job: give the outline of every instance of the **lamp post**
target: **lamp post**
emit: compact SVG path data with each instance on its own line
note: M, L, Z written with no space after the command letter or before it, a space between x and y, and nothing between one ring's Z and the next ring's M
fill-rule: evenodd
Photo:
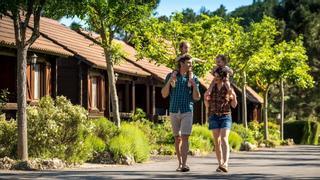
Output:
M38 56L35 54L34 54L30 57L30 61L32 65L35 65L37 61Z

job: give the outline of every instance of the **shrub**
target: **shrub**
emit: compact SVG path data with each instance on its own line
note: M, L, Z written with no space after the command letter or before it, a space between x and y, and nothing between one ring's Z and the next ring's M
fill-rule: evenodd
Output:
M193 125L192 132L190 138L190 150L193 152L197 150L200 150L201 153L205 153L205 154L212 151L213 147L213 139L211 131L209 130L207 126L195 125Z
M280 137L280 126L278 124L270 122L268 122L268 140L273 143L266 143L266 146L269 147L274 147L273 144L276 146L279 146L281 142ZM262 131L260 131L264 134L263 122L262 124ZM272 144L272 146L268 146L268 144Z
M8 90L9 89L1 89L0 92L0 116L2 113L3 109L5 105L8 101L8 95L10 94Z
M172 133L170 120L166 118L164 119L163 123L160 123L156 124L148 120L145 113L142 109L138 108L137 108L135 112L131 117L131 121L130 124L136 127L137 127L146 135L151 146L151 148L150 148L152 152L157 151L157 153L165 155L170 155L175 152L174 148L170 147L173 145L174 141L173 133Z
M195 124L197 125L193 125L192 130L191 136L197 136L202 138L203 139L207 140L212 143L213 143L213 139L212 132L208 129L207 125L201 125Z
M102 117L97 119L93 119L90 121L94 124L93 128L93 132L95 135L96 136L103 140L107 145L109 144L111 139L119 133L119 131L116 125L115 124L104 117Z
M58 97L54 100L48 96L42 98L39 102L37 106L30 106L27 108L28 126L28 131L29 153L31 157L46 158L59 158L71 162L80 163L86 161L92 154L92 150L98 146L97 144L102 144L96 138L92 137L93 124L88 121L88 114L86 110L80 106L74 105L64 97ZM95 145L88 139L94 140Z
M295 143L298 144L310 144L317 145L318 143L318 139L320 132L320 128L319 123L318 123L314 121L288 121L284 123L284 138L293 138Z
M17 143L17 125L15 121L13 120L7 121L4 119L0 119L0 158L3 157L7 156L10 157L16 157Z
M153 128L153 133L157 144L173 144L174 142L174 137L171 126L171 123L169 119L165 119L163 123L161 124L155 124Z
M133 122L138 121L149 121L146 117L146 113L142 110L144 109L138 108L136 108L135 112L130 116L132 117L130 117Z
M232 126L231 130L235 132L242 137L243 141L248 142L252 144L257 144L257 142L254 137L254 133L250 128L246 129L242 124L233 123Z
M208 152L212 151L213 147L211 142L198 136L190 136L189 140L190 144L190 151L193 152L199 151L203 154L207 154Z
M157 149L159 154L162 155L174 155L175 153L175 149L174 144L164 144L166 145L161 144L159 145L157 145Z
M254 121L250 122L248 124L248 129L250 129L256 142L259 144L263 142L264 138L264 136L262 132L263 127L263 123L259 123Z
M252 131L254 139L258 142L258 144L264 143L268 146L267 144L271 144L272 146L272 143L278 146L278 144L279 146L281 141L280 138L280 129L279 125L276 124L271 122L268 122L268 138L269 138L268 142L265 142L264 137L264 123L251 122L248 124L248 128Z
M234 131L230 131L229 139L229 143L231 150L239 151L238 150L240 149L241 145L241 144L243 141L243 140L240 135L239 135L235 132Z
M121 127L119 135L111 139L109 149L114 156L114 160L121 163L121 159L129 156L134 157L135 162L142 162L148 159L149 157L150 149L147 137L145 135L140 129L128 123L123 123Z

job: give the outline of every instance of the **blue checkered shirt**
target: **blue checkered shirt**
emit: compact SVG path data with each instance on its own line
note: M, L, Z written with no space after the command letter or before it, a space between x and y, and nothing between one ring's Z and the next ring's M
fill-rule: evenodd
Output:
M192 97L192 87L188 87L188 76L183 76L179 74L177 76L177 80L175 84L175 87L170 86L170 99L169 112L174 113L178 113L180 110L180 113L193 112L193 109L194 101ZM194 75L194 79L196 83L197 88L199 91L199 82L198 78ZM171 76L170 72L165 79L165 83L167 83Z

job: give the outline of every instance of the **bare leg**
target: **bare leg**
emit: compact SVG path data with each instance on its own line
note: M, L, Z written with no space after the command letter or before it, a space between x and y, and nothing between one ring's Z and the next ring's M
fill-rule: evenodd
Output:
M221 152L222 154L221 145L221 140L220 129L214 129L213 132L214 141L215 147L215 151L216 155L219 165L219 166L223 164L222 156Z
M178 168L179 166L180 168L182 164L181 151L181 144L182 146L181 136L175 136L175 148L177 157L179 164Z
M228 166L228 163L230 151L228 140L229 135L230 131L229 129L224 129L226 128L220 130L220 131L222 143L221 142L222 147L223 161L224 162L223 165Z
M189 135L182 135L182 140L181 151L182 163L182 167L186 167L187 157L189 149Z

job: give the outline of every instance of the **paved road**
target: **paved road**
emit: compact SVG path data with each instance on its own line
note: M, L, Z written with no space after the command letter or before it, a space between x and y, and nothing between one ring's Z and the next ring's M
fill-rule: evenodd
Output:
M187 173L175 172L176 162L173 158L168 156L155 159L149 162L142 164L137 164L133 166L98 165L86 164L80 168L55 171L0 171L0 179L15 179L19 178L34 179L46 179L50 178L55 179L252 179L250 178L259 179L320 179L320 146L291 146L289 147L282 147L274 149L265 149L255 152L246 152L232 153L230 161L230 173L219 173L215 172L216 162L214 155L212 154L206 157L190 157L189 162L191 171Z

